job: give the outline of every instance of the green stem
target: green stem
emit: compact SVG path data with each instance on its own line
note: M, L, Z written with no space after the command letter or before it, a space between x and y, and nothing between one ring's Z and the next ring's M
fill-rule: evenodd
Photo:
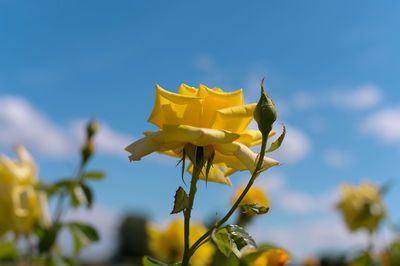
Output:
M256 167L246 187L243 191L239 197L235 202L228 213L219 221L213 226L202 236L194 243L190 249L189 254L189 259L193 254L197 248L206 238L210 236L214 229L218 228L226 222L231 216L235 211L247 193L249 191L255 180L258 176L263 162L263 160L265 153L267 141L267 138L268 134L264 135L263 134L262 140L261 151L260 151Z
M196 192L197 191L196 186L200 172L201 172L201 168L199 169L198 167L194 166L192 176L190 188L189 197L188 207L184 210L184 253L182 262L182 266L186 266L189 264L190 254L190 244L189 240L190 228L190 224L191 212L193 207L194 199Z

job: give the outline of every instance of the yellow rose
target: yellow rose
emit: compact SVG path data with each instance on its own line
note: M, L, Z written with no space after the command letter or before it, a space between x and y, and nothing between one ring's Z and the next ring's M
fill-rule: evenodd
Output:
M251 265L252 266L281 266L285 265L289 260L290 262L290 258L286 251L281 249L270 249L266 251L254 261Z
M269 200L267 196L262 188L257 186L252 186L246 195L241 202L240 205L258 203L258 205L263 207L268 208L270 207ZM239 197L241 195L245 188L243 185L236 190L235 195L232 201L232 205Z
M385 216L385 209L380 197L380 189L376 186L368 182L363 182L360 186L356 187L347 184L341 185L342 199L338 202L337 207L340 211L350 231L354 231L363 228L372 233L377 227L380 222Z
M227 93L218 88L212 89L200 85L198 89L181 84L178 94L167 91L156 85L156 98L153 110L148 121L159 127L159 131L145 133L145 137L129 145L126 150L131 153L130 160L138 160L154 151L177 157L182 159L182 152L186 144L201 146L209 152L216 152L208 178L208 181L231 185L229 175L237 171L248 170L254 172L257 155L248 148L262 142L262 133L257 130L245 130L253 118L253 114L256 104L244 104L242 90ZM261 170L265 170L270 167L278 165L277 161L265 156ZM191 163L188 168L189 173L193 168ZM205 179L203 170L200 179Z
M183 220L177 219L169 223L165 231L161 231L155 225L149 225L147 228L147 232L149 236L149 247L155 257L160 260L167 263L172 263L181 261L184 251L184 239ZM207 243L198 248L190 260L191 265L201 266L209 264L215 251L214 247L209 241ZM190 245L191 245L208 230L202 224L194 223L190 227Z
M47 206L46 194L42 192L38 192L33 188L37 183L36 168L35 163L25 148L21 146L17 146L16 151L19 161L0 155L0 236L9 230L13 231L17 234L21 233L26 234L30 232L34 223L38 222L44 226L50 223Z

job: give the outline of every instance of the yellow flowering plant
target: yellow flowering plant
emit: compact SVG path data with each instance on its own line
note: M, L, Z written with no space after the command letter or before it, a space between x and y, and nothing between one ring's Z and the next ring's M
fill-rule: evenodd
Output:
M258 104L244 104L242 90L231 92L224 92L218 88L210 89L203 85L196 88L181 84L178 93L169 92L156 85L156 94L155 105L148 121L157 126L159 130L155 132L144 132L145 136L126 147L131 161L136 161L151 153L156 152L179 158L182 162L182 179L184 179L185 160L189 159L187 170L192 176L188 193L180 186L176 192L174 206L171 213L183 212L184 219L183 228L184 246L182 258L182 265L187 266L190 259L199 247L210 239L211 234L218 235L216 243L219 249L226 249L226 241L218 241L219 237L226 240L233 235L239 236L242 243L248 243L251 247L255 248L254 240L239 226L231 226L227 228L221 228L238 207L259 174L271 167L279 165L278 161L265 156L265 153L278 149L284 138L285 132L276 140L266 152L266 146L268 138L276 133L272 131L272 125L278 116L274 103L265 92L262 81L261 86L261 96ZM249 170L252 175L247 185L224 217L218 221L192 244L190 237L190 218L196 191L197 180L202 180L224 184L231 185L229 176L237 171ZM259 130L246 130L253 118L257 121ZM259 154L254 153L249 147L261 144L261 150ZM230 249L243 249L233 241L228 240ZM145 257L143 261L147 261L151 258Z
M39 181L37 174L37 167L29 153L21 146L16 146L16 152L18 156L18 161L2 155L0 157L0 237L8 233L16 235L13 242L0 242L0 263L4 258L22 265L74 265L78 255L82 248L99 239L97 231L90 225L72 221L65 221L62 216L68 206L76 208L82 206L91 207L93 202L93 194L87 183L88 180L101 180L105 175L100 171L86 171L86 166L93 154L94 150L93 138L97 130L97 122L91 120L86 129L86 139L81 149L81 159L78 169L75 174L54 184L46 184ZM64 257L57 244L57 237L63 228L69 230L74 241L75 258ZM28 254L21 257L18 251L19 247L17 243L21 238L29 245ZM54 214L51 219L47 205L47 199L50 200L55 197L57 201ZM69 197L69 205L65 202Z
M23 146L17 145L15 149L18 156L18 160L12 159L0 154L0 218L0 236L9 231L13 232L17 237L20 235L27 235L33 230L33 226L37 223L44 227L49 227L51 223L47 205L47 198L45 193L34 189L38 183L37 172L37 168L31 156Z
M347 184L343 184L341 187L342 197L336 206L340 212L347 226L350 231L355 231L363 228L371 234L376 231L379 224L385 216L386 211L381 198L381 189L377 186L368 182L364 182L358 186L354 186Z
M156 226L152 224L147 226L147 231L149 238L149 247L154 257L166 263L173 263L180 260L182 258L184 251L184 245L183 238L184 240L183 221L180 219L174 219L166 226L165 230L161 230ZM204 243L191 258L191 264L199 266L207 266L211 261L216 248L210 243ZM191 233L189 241L191 245L208 230L202 223L192 223L190 226Z
M268 212L270 207L270 202L263 188L255 185L250 188L250 189L239 205L240 212L236 224L237 224L243 227L247 225L251 221L255 215L260 214L264 214ZM245 188L244 186L239 186L235 192L231 203L232 205L236 202L237 198L241 195Z

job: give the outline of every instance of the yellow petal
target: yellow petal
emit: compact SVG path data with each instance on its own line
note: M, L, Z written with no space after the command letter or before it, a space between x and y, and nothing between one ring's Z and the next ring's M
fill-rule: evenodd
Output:
M180 88L179 89L178 94L182 95L198 97L198 89L197 89L193 87L191 87L185 84L181 84Z
M215 149L225 155L232 155L236 157L252 174L255 169L257 161L257 154L250 150L249 148L242 144L237 142L233 142L226 144L216 144ZM263 163L260 170L262 171L266 170L271 167L279 165L279 162L273 159L268 157L264 157ZM236 168L235 166L231 168Z
M219 130L206 128L201 128L184 125L163 125L164 141L167 142L172 142L191 143L197 146L204 146L216 143L229 143L239 138L239 135L234 133L223 130Z
M220 109L215 111L209 125L210 128L228 130L237 133L242 133L247 127L250 123L253 118L253 114L256 104L249 104L247 105L243 105L226 108Z
M230 186L232 185L230 180L228 176L225 176L224 172L220 169L218 165L214 164L213 164L210 169L209 173L208 178L207 180L211 182L217 182L215 183L225 184ZM204 167L201 172L199 176L200 179L202 180L206 180L205 171L206 173L206 167ZM192 174L193 170L193 165L191 162L186 170L191 174Z
M220 152L216 149L214 158L213 162L217 164L224 164L224 165L227 169L224 169L225 176L229 176L230 175L236 171L242 171L247 170L247 168L237 157L233 155L233 152L229 154L224 154ZM228 169L234 169L236 170L229 173L231 174L227 174Z
M209 127L211 121L214 115L217 110L235 106L243 105L243 97L242 90L231 92L223 92L219 90L214 90L210 89L203 85L199 85L198 97L204 98L203 106L202 123L202 127ZM218 129L224 129L223 127Z
M165 143L163 133L164 132L160 131L149 135L136 141L125 148L125 150L131 153L130 160L139 160L143 157L153 152L160 151L166 151L180 146L183 143L171 142Z
M235 141L238 142L239 142L249 147L261 144L262 142L262 133L258 130L246 130L240 134L240 138ZM275 131L271 131L269 134L268 138L269 138L275 135L277 133Z
M161 128L163 124L179 124L196 126L200 126L200 123L202 111L202 103L203 99L196 97L178 94L167 91L156 85L156 98L153 110L148 120L150 122Z

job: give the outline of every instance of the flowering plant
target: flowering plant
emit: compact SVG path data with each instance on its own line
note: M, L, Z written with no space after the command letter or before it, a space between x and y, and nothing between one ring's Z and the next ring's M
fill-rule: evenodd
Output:
M188 157L190 163L187 169L192 175L189 194L180 186L176 192L174 206L171 213L183 212L184 220L184 245L181 264L185 266L189 264L190 259L199 247L209 240L211 236L220 251L227 256L233 252L238 258L245 258L245 251L252 250L251 256L247 256L247 260L254 261L266 251L258 252L254 240L238 225L229 225L222 227L239 205L261 172L279 164L276 160L263 156L268 152L279 148L284 138L285 130L275 143L266 151L266 146L268 138L273 135L272 126L278 116L274 103L264 91L263 83L261 83L261 96L258 104L244 104L242 90L227 93L218 88L212 89L200 85L198 89L182 84L178 93L169 92L156 85L156 98L153 110L148 121L158 126L159 132L146 132L145 137L129 145L126 150L131 153L130 160L139 160L143 157L153 152L157 152L180 158L182 162L182 180L185 166L185 161ZM196 184L199 179L214 182L231 185L229 177L233 172L248 170L252 175L247 185L233 204L231 209L222 219L218 221L193 243L190 237L190 223L191 213L196 192ZM261 206L250 203L252 210L258 213L265 213L267 206ZM253 118L257 121L259 130L246 130ZM261 152L257 155L248 147L261 144ZM145 257L143 261L144 265L165 265L160 262L149 264L150 258Z

